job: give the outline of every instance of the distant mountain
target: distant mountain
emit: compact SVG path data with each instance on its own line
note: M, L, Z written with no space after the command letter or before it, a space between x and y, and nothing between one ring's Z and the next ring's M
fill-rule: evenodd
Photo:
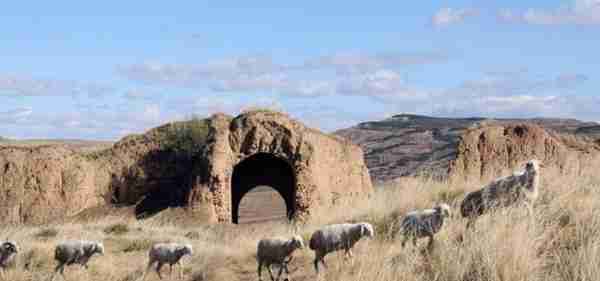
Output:
M564 135L573 135L593 140L600 138L600 125L592 122L585 122L573 119L546 118L516 119L456 118L444 118L407 114L401 114L379 121L365 122L352 127L334 132L334 134L344 137L361 146L364 151L365 157L372 179L376 182L391 180L398 177L425 173L438 177L445 177L452 161L457 158L457 148L462 134L468 129L491 124L506 125L510 124L527 123L537 125L549 131Z

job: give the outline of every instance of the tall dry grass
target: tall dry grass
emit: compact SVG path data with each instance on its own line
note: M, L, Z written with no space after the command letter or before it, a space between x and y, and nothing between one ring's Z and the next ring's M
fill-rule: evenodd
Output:
M275 223L234 226L230 225L198 226L170 222L160 218L137 221L114 216L87 222L75 222L59 225L10 227L0 230L0 237L16 240L21 248L17 264L5 273L5 280L48 280L54 266L53 247L59 240L84 238L103 240L108 253L92 260L88 272L75 266L67 269L68 280L138 280L145 266L147 250L154 242L175 241L192 243L195 253L186 264L184 280L257 280L255 254L256 243L261 237L290 235L297 232L307 239L312 231L325 224L349 221L369 221L375 225L376 239L362 241L357 244L353 259L347 260L340 254L332 254L326 257L329 266L321 276L323 280L363 281L382 280L426 280L453 281L498 280L506 281L533 280L600 280L600 175L594 167L600 167L597 163L587 169L564 175L552 169L543 170L540 198L535 206L535 218L532 222L524 209L506 209L481 217L470 231L465 231L466 221L460 218L458 207L465 193L479 187L481 183L441 182L417 178L408 178L380 188L369 198L357 198L338 201L335 205L316 209L312 220L303 225ZM400 239L396 236L398 221L407 211L417 208L428 208L441 201L451 204L455 213L437 236L433 249L426 249L426 241L421 241L417 247L400 248ZM291 267L293 280L316 280L312 263L313 253L307 249L297 254ZM150 274L147 280L159 280L155 274Z

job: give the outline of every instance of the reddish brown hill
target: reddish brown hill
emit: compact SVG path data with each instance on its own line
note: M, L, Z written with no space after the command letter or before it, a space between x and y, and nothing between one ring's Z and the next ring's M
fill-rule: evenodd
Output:
M465 162L468 167L467 173L481 174L473 167L477 167L476 160L472 160L459 151L462 142L468 140L463 146L472 147L471 143L476 143L470 136L477 134L469 130L482 126L502 126L526 123L542 128L553 141L561 143L569 149L576 151L594 142L600 143L600 127L596 123L567 119L540 118L534 119L503 119L495 120L480 118L442 118L405 114L401 114L381 121L365 122L353 127L335 132L335 134L345 137L362 147L365 154L365 159L373 181L380 182L391 180L400 177L424 174L440 178L447 178L449 170L456 171L456 166L450 167L451 163L457 161L461 165ZM503 129L498 128L484 134L488 139L488 143L495 140L490 139L501 136L505 139ZM542 139L540 130L534 130L531 135ZM533 145L539 145L535 142L525 141L524 146ZM531 148L538 154L540 148ZM464 138L460 137L465 133L471 134ZM510 160L507 167L515 164ZM484 172L492 168L484 167ZM465 160L456 159L466 156ZM487 149L495 151L496 147Z

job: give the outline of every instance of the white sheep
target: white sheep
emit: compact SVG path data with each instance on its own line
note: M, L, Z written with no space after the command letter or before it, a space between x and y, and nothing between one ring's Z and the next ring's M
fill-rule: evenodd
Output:
M344 249L346 255L352 257L351 248L364 236L371 238L374 236L374 229L371 224L362 222L363 223L349 224L337 224L326 226L314 232L311 237L309 245L310 249L315 251L314 267L318 275L319 272L318 263L321 261L326 268L327 266L323 258L329 253Z
M533 203L537 198L539 193L540 171L540 167L543 167L538 160L531 160L526 163L524 171L506 177L498 178L486 186L479 190L469 193L463 201L461 205L461 212L462 216L469 219L467 226L468 229L476 218L484 214L491 209L505 207L520 204L524 204L527 208L529 216L533 218Z
M169 264L169 270L170 268L169 277L172 273L172 268L174 264L180 265L180 278L183 279L183 265L181 264L181 260L184 256L189 255L189 256L193 255L192 244L166 243L155 243L148 252L149 260L147 268L142 277L142 280L145 280L145 277L148 271L150 271L152 267L156 262L157 265L155 270L160 279L162 279L160 271L164 264Z
M406 214L401 223L401 233L404 237L402 244L404 248L406 241L410 238L414 239L412 244L416 246L418 238L429 237L428 247L433 246L434 235L440 231L444 224L444 219L450 216L450 206L443 203L432 209L413 211Z
M289 276L290 273L288 267L288 265L293 258L293 254L295 250L304 248L304 243L302 237L296 235L289 239L279 238L266 238L259 241L257 246L257 250L258 274L259 280L263 280L261 274L263 265L267 267L272 281L275 280L271 269L271 265L279 265L280 269L277 278L278 281L281 276L282 272L284 269Z
M3 241L5 242L0 242L0 267L2 274L3 274L6 269L14 259L15 257L19 251L19 249L17 245L14 241Z
M55 249L55 260L58 262L51 280L53 280L58 272L64 277L64 267L69 265L78 264L87 269L88 267L87 263L94 254L104 255L104 247L103 243L96 241L74 240L69 241L65 241L58 244Z

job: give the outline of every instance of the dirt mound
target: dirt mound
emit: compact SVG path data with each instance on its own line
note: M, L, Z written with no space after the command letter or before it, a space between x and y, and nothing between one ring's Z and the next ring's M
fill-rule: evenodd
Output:
M499 175L509 170L518 169L523 162L535 158L541 160L547 166L554 166L562 170L577 170L600 151L590 142L582 140L570 134L561 134L546 130L540 126L529 123L519 124L491 124L476 128L468 129L460 136L455 160L451 161L449 171L450 176L459 176L469 179L488 179Z
M186 216L208 222L237 222L240 199L257 185L272 186L285 200L289 217L302 217L310 214L311 208L319 202L330 202L332 197L357 195L370 192L372 187L361 149L346 140L311 129L281 113L266 111L253 111L235 117L219 114L210 118L166 124L141 135L127 136L108 149L93 152L77 151L61 145L25 147L0 146L0 222L21 223L41 223L85 213L106 206L124 206L128 213L133 205L136 217L146 217L170 208L184 207Z
M10 147L0 147L0 220L5 223L37 223L45 221L46 219L73 215L86 208L100 204L104 202L103 195L99 193L97 187L108 185L108 179L104 176L105 172L93 162L64 146L20 147Z

